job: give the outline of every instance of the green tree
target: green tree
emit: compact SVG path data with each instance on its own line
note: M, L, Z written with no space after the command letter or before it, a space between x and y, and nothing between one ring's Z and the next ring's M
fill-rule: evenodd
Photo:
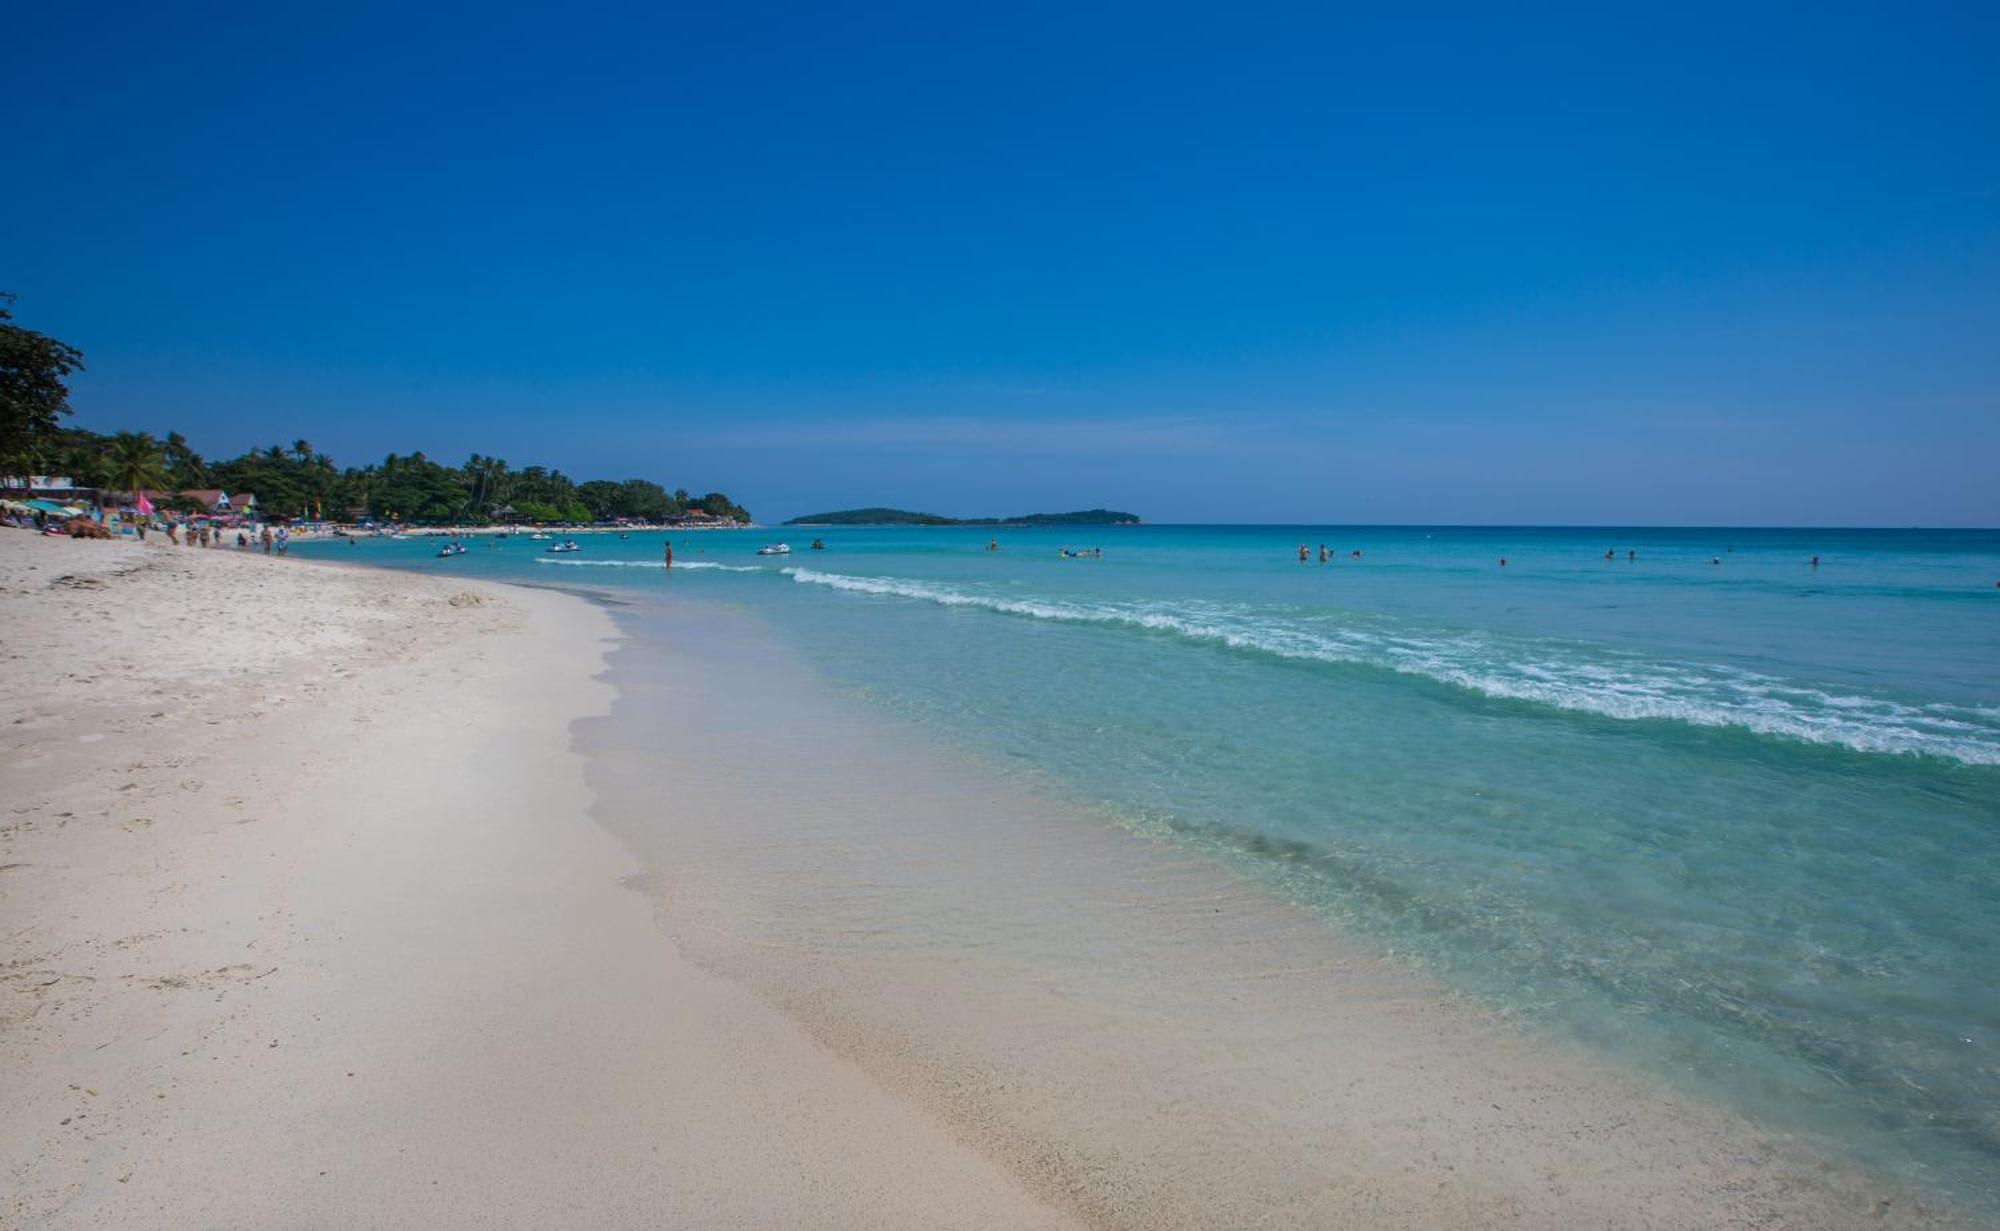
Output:
M177 490L207 487L209 480L207 465L201 455L192 449L183 435L170 430L162 446L169 484Z
M118 432L111 438L108 451L108 480L113 487L136 495L143 490L163 487L167 481L166 465L160 444L150 433Z
M7 306L15 297L0 292L0 467L30 471L57 443L61 416L69 414L67 378L84 367L82 353L73 346L13 323L13 315Z
M474 453L462 469L467 488L467 512L475 520L488 520L511 499L514 477L503 459L482 456Z

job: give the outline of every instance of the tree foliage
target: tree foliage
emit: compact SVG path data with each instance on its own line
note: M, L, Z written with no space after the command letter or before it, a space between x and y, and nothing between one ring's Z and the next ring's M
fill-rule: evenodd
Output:
M532 465L515 471L504 459L474 453L462 466L443 465L421 453L389 454L379 463L342 469L305 439L270 445L227 460L207 461L179 432L169 432L162 443L147 433L98 434L75 428L56 428L38 456L47 471L73 475L82 485L130 491L140 488L179 491L218 488L233 494L253 493L266 516L340 519L355 517L452 524L484 524L497 521L584 522L620 519L663 521L697 508L713 516L750 520L748 511L717 492L696 499L644 479L574 481L559 470Z
M163 487L167 480L167 465L161 445L150 433L117 432L110 440L105 461L109 483L115 489L133 493Z
M13 323L12 295L0 293L0 469L26 471L39 470L59 441L60 417L69 413L67 377L83 369L83 354L71 345Z

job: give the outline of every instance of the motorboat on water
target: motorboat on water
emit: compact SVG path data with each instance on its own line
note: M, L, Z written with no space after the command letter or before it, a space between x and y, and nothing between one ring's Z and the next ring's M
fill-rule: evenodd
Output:
M537 532L527 536L532 540L548 540L554 537L546 533Z
M791 550L788 544L781 543L774 545L769 545L759 548L756 553L760 556L774 556L789 555Z
M559 543L555 543L546 549L547 554L559 554L576 552L580 550L579 545L573 540L565 540Z
M437 554L438 558L447 558L466 554L467 548L461 543L450 543L442 547Z

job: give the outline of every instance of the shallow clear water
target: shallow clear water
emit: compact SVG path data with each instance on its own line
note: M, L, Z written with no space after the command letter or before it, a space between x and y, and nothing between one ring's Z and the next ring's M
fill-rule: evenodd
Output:
M658 568L660 535L590 536L576 555L548 557L521 539L440 561L423 541L314 547L359 560L552 583L645 588L752 606L841 684L947 740L1027 764L1081 796L1256 874L1277 891L1480 994L1779 1123L1824 1133L1909 1177L1935 1180L1990 1210L2000 1163L2000 587L2000 532L1146 527L1073 531L990 530L837 530L680 536L674 575ZM757 558L754 547L784 536L796 549L789 559ZM1062 559L1061 547L1103 547L1103 558Z

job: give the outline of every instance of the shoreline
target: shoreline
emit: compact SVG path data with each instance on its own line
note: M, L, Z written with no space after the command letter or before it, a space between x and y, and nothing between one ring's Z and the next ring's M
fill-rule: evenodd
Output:
M817 1035L1093 1226L1340 1225L1954 1226L1975 1221L1937 1194L1916 1191L1820 1143L1750 1119L1480 1004L1184 845L1129 829L982 755L946 746L832 691L744 609L676 598L658 607L621 593L619 619L630 626L610 664L621 694L610 715L583 724L601 817L651 869L643 883L686 953L784 1007ZM663 742L647 739L685 706L703 721ZM646 638L638 625L671 612L672 636Z
M0 535L5 602L47 637L8 659L7 696L84 695L29 704L4 751L13 797L0 857L4 1069L28 1076L0 1116L14 1221L33 1226L329 1221L887 1225L1439 1225L1544 1225L1553 1218L1653 1225L1952 1225L1953 1216L1717 1112L1672 1100L1445 998L1434 985L1312 926L1219 868L1129 833L1075 828L1064 810L831 701L747 622L677 599L675 638L655 644L613 624L649 618L627 595L416 574L338 558L290 561L128 544L44 542ZM219 601L231 613L222 648L174 637ZM111 644L117 673L79 671Z

